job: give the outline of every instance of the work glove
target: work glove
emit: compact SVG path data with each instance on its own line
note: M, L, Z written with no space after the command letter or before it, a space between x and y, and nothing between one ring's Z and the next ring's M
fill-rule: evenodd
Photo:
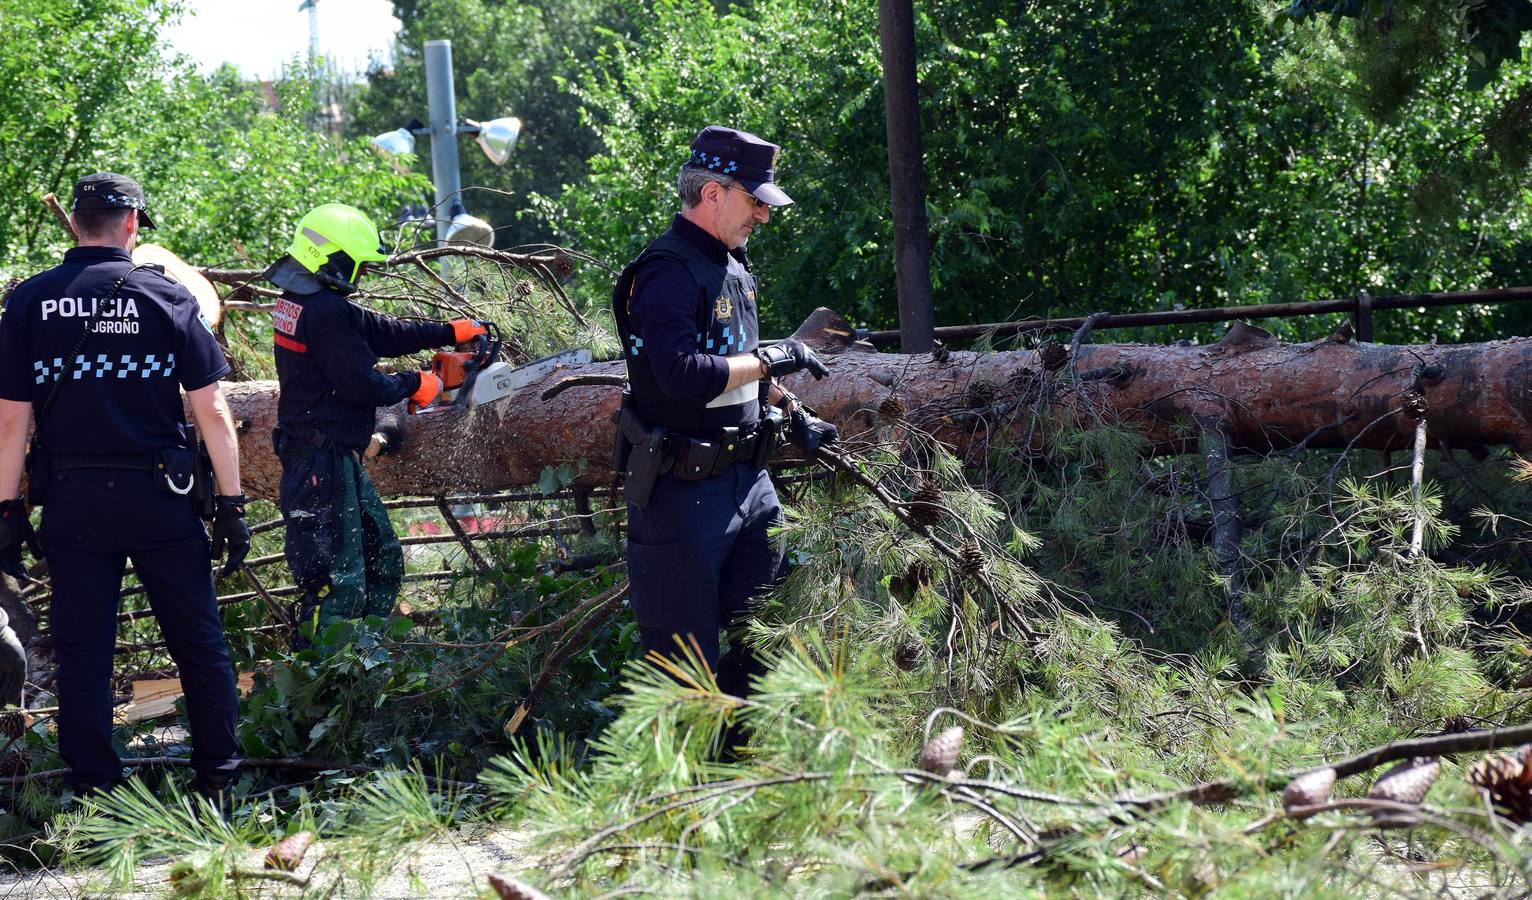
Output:
M452 327L454 332L454 344L461 345L471 342L476 336L487 335L487 328L481 321L464 318L453 320L449 323Z
M417 411L427 409L434 405L438 399L443 389L443 384L440 378L432 372L423 371L419 373L420 379L419 388L409 397L411 411Z
M22 557L22 547L24 542L34 559L41 559L42 553L36 535L31 526L24 503L20 498L0 502L0 572L19 579L26 578L27 574Z
M237 571L243 563L251 547L251 533L245 518L246 496L241 494L232 496L220 495L214 497L215 507L211 530L213 559L222 556L227 545L227 558L219 573L219 577L227 577Z
M788 434L790 441L803 452L806 458L811 460L815 458L820 447L836 442L839 437L838 426L816 416L813 411L795 400L788 411Z
M778 342L770 346L756 349L755 353L766 365L768 377L778 377L807 369L817 379L822 379L829 374L829 370L806 344L796 339L789 338Z

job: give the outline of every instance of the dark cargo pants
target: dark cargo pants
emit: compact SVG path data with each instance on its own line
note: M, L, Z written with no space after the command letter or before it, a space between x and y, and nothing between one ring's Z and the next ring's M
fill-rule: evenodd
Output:
M388 514L355 453L327 443L322 447L283 435L279 454L283 470L280 486L280 504L286 527L284 551L296 585L320 601L320 624L372 615L389 617L404 575L402 548L393 531Z
M780 522L781 508L767 471L737 462L728 471L701 481L684 482L667 473L658 479L645 509L628 504L628 555L631 603L646 648L675 658L681 655L675 637L694 637L724 691L742 697L756 664L744 647L735 647L720 661L720 631L738 624L748 611L750 601L775 584L782 574L783 553L768 536L768 529Z
M235 680L216 603L209 540L190 497L175 496L154 488L149 471L113 469L75 469L51 475L39 534L52 583L50 625L56 653L59 707L58 730L60 753L71 770L65 779L78 788L109 786L122 778L122 765L112 745L112 667L122 580L127 560L131 559L179 672L191 727L193 767L201 787L219 788L231 778L238 762L235 732L238 707Z

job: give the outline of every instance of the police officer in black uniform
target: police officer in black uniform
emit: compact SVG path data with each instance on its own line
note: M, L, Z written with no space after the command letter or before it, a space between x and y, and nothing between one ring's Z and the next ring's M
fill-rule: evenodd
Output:
M733 649L720 661L719 631L739 621L749 601L780 578L784 553L767 535L782 511L765 467L784 432L810 454L837 436L834 426L815 417L771 379L806 369L819 379L829 372L806 345L793 339L758 348L757 288L744 247L753 230L769 221L772 209L793 203L774 182L779 147L735 128L709 126L698 135L677 179L682 208L669 229L623 271L614 290L613 307L630 380L618 418L617 469L625 474L628 503L630 599L645 647L677 658L693 640L725 691L742 696L755 663L745 648Z
M61 264L16 286L0 318L0 565L16 571L24 544L39 552L19 490L24 456L31 503L44 505L40 537L52 584L51 627L57 662L59 751L70 769L67 779L77 790L106 789L120 781L123 767L112 746L110 683L122 576L130 558L181 675L191 727L196 789L214 795L230 781L238 763L235 729L238 704L234 676L216 603L211 566L214 547L228 544L227 575L241 564L249 546L234 426L217 381L230 369L193 295L156 266L134 266L130 254L141 228L154 228L141 187L122 175L98 172L75 184L71 220L80 245L67 251ZM216 505L211 546L193 499L195 471L183 415L183 388L212 460ZM29 414L38 420L31 453L25 450Z

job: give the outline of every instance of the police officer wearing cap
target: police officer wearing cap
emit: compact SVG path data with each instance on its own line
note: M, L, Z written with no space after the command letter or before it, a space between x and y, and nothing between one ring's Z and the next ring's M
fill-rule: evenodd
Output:
M627 365L628 383L619 416L615 467L624 474L628 501L630 600L646 648L676 658L694 642L725 691L742 696L756 663L743 646L720 658L720 631L740 621L750 600L780 579L784 553L767 535L782 511L765 467L784 435L810 454L837 436L834 426L818 419L772 379L806 369L819 379L829 373L810 348L792 338L760 349L757 321L757 286L744 248L752 233L770 220L772 210L794 202L774 183L779 147L750 133L713 125L699 133L677 179L682 210L670 227L622 272L614 289L613 309Z
M389 615L404 576L403 553L386 512L361 461L367 455L399 451L402 434L395 422L375 434L376 410L409 399L418 409L434 405L444 386L433 372L382 373L375 368L380 358L402 356L448 345L468 343L487 333L484 324L470 319L443 321L397 319L372 312L350 301L367 264L388 259L375 225L360 209L333 202L313 209L300 220L288 252L265 272L266 279L284 291L273 313L274 354L279 381L278 426L272 438L282 465L280 503L286 525L285 554L297 586L302 590L297 612L300 622L322 625L339 619ZM295 637L295 648L308 641Z
M58 737L70 784L80 790L108 788L122 779L122 766L112 746L110 683L122 576L131 559L174 660L187 698L196 789L212 795L227 785L237 765L235 680L216 602L210 561L222 544L229 546L224 575L239 567L249 547L234 425L218 383L230 368L194 296L157 266L134 266L130 253L142 228L154 228L141 187L125 176L98 172L76 183L70 220L79 245L65 253L62 263L16 286L0 317L0 568L18 573L23 545L46 558L52 591L50 618L57 663ZM183 416L182 389L211 457L216 502L211 545L194 503L196 470ZM24 456L30 501L44 506L39 535L33 535L19 492ZM29 416L37 421L30 453L24 450Z

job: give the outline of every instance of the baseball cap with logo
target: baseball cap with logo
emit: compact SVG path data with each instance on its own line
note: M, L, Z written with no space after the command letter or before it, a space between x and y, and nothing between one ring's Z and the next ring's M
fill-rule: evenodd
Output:
M710 125L703 129L691 145L691 157L686 164L731 176L740 182L753 196L774 207L791 205L794 201L774 183L776 162L780 153L780 147L749 133L722 126Z
M155 229L154 224L147 212L147 202L142 188L132 179L119 174L102 172L88 175L75 183L71 210L86 209L136 209L140 228Z

